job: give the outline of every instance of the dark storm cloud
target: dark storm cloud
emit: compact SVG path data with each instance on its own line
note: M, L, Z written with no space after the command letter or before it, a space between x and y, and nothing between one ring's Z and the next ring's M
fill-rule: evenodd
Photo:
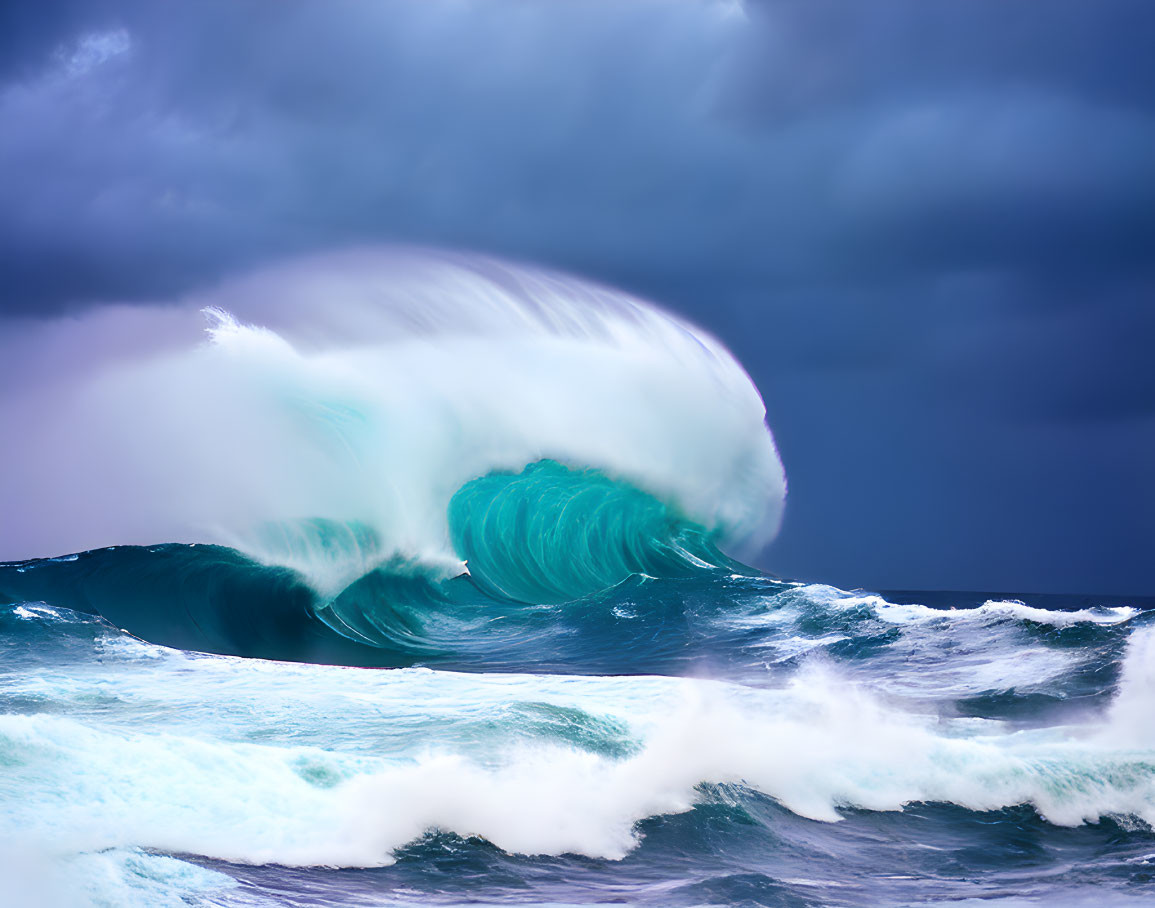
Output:
M594 270L708 272L722 266L758 277L852 276L996 267L1110 265L1145 254L1155 200L1155 125L1140 94L1150 62L1137 33L1136 6L1057 6L1044 33L1034 18L985 5L883 4L867 13L821 3L754 6L746 17L701 4L281 4L232 2L75 10L73 32L34 27L23 76L4 93L2 163L14 179L5 193L3 277L9 306L39 306L86 296L155 295L272 252L385 235L486 247ZM1082 261L1054 254L1077 243Z
M779 570L847 583L1150 588L1155 576L1130 541L1110 554L1099 526L1150 532L1154 481L1138 464L1154 453L1155 387L1146 353L1155 339L1155 56L1148 52L1155 12L1146 0L1017 4L989 1L666 3L277 2L8 4L0 24L0 305L10 313L46 314L100 300L168 297L268 257L362 241L436 242L534 259L621 284L682 309L733 346L763 389L792 483L785 534L768 561Z

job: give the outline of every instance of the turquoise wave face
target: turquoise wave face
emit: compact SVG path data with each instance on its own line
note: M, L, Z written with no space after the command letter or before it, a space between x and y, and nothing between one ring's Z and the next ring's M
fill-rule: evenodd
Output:
M334 594L322 595L295 570L261 564L232 549L219 546L167 544L147 547L121 546L68 557L0 565L0 602L43 601L99 616L147 640L202 651L285 660L360 665L404 666L419 662L474 667L509 661L512 653L537 652L558 663L578 660L582 646L565 653L578 636L598 652L606 639L627 639L633 631L647 638L657 626L682 625L696 586L739 573L753 579L759 573L730 560L715 547L708 532L653 496L592 469L573 469L546 459L516 472L492 473L466 483L450 500L448 519L455 553L468 565L468 573L446 579L443 569L392 558ZM314 520L269 529L284 536L281 546L300 564L356 549L370 561L375 539L364 527Z
M466 483L451 499L448 516L454 551L467 565L469 573L447 579L417 563L392 561L364 575L337 595L317 602L313 613L328 628L346 639L375 648L382 656L397 654L393 664L455 661L466 654L487 664L509 658L510 650L552 652L550 640L599 637L623 632L613 613L627 602L632 613L644 612L647 621L669 622L671 603L683 602L680 594L652 588L653 582L689 580L739 572L752 577L759 573L730 560L714 546L707 531L680 516L672 507L632 486L591 469L573 469L548 459L526 466L521 472L495 472ZM330 530L325 537L344 541L348 534ZM559 606L544 613L534 610L538 606Z
M666 578L690 576L698 572L739 567L714 546L707 531L682 517L666 504L625 482L613 480L595 469L575 470L548 459L529 465L521 473L493 473L465 484L455 495L449 505L449 525L455 551L467 563L473 583L489 596L526 603L550 604L570 601L607 589L635 575Z

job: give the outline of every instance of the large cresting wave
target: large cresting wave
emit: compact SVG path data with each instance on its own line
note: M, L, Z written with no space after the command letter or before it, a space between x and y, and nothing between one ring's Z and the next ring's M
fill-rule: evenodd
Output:
M741 367L717 340L647 302L573 278L478 257L407 250L361 250L285 264L168 305L105 306L77 317L19 325L0 339L9 379L0 388L0 558L0 600L46 599L102 615L143 636L193 648L328 661L357 661L332 640L396 651L401 665L430 648L424 637L429 609L477 610L497 603L558 604L593 596L633 577L675 578L736 569L734 558L759 549L776 533L786 484L759 394Z

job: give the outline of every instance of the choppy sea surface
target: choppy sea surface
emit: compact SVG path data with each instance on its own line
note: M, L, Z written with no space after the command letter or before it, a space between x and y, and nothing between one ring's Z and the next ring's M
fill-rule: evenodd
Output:
M359 906L364 905L713 905L1150 904L1155 888L1155 615L1151 601L1027 596L992 600L961 594L870 594L713 570L672 580L633 579L595 597L483 618L462 631L475 645L392 669L319 665L200 653L145 642L93 614L43 602L19 601L0 607L0 835L7 905Z

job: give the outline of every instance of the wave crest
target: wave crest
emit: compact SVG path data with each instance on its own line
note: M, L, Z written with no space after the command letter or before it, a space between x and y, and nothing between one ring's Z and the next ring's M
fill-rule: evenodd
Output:
M472 257L394 250L363 250L290 263L223 286L173 307L111 307L5 339L0 351L31 372L22 389L0 388L0 423L21 427L0 450L0 557L25 558L128 544L209 543L232 547L265 564L292 567L328 598L382 565L415 560L451 575L462 570L450 529L450 500L470 481L482 482L455 506L458 512L498 475L547 458L627 484L659 501L658 511L609 518L608 509L632 496L598 483L572 500L625 539L628 522L659 520L661 507L702 527L712 542L739 555L763 545L777 530L785 491L784 475L756 388L717 340L653 306L613 290L548 272ZM480 582L505 595L559 598L578 586L649 565L650 554L595 555L596 564L557 571L558 558L527 553L555 544L543 524L544 539L524 538L523 558L547 571L532 583L511 583L510 563L479 574ZM489 551L494 565L492 517L466 520L459 540L469 552ZM687 538L671 546L674 559L702 556L702 545ZM206 344L202 310L213 320Z

